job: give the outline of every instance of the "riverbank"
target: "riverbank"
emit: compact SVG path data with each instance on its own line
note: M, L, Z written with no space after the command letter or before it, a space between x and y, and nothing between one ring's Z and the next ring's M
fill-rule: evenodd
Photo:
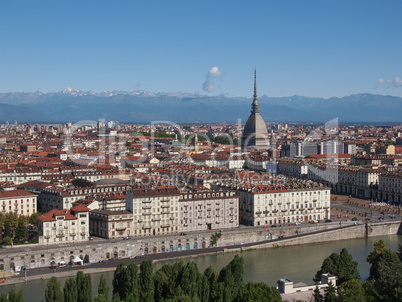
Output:
M312 232L289 236L279 239L273 239L237 245L221 246L203 249L186 251L151 254L144 258L137 259L127 258L122 258L77 268L70 267L62 268L55 272L49 269L40 271L37 269L30 270L28 274L28 281L35 280L47 280L54 276L61 278L75 276L78 270L83 270L85 273L94 274L114 271L118 263L122 262L126 265L133 261L140 263L146 259L150 259L155 263L169 261L175 261L191 258L229 253L243 252L243 251L259 249L270 249L288 246L303 245L308 245L325 242L355 239L362 238L382 236L393 234L397 234L401 232L401 222L395 221L390 222L352 225L335 228L319 230ZM26 283L24 276L20 275L19 277L7 278L7 284Z

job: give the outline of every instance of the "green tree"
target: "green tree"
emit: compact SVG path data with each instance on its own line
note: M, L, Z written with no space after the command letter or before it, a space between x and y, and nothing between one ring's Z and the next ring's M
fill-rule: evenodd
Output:
M354 262L352 257L344 247L338 256L338 253L333 253L328 257L324 260L320 270L316 274L313 280L316 281L321 281L321 275L326 273L330 273L333 275L337 276L338 280L338 285L339 285L346 281L353 279L360 279L360 274L358 270L358 264L355 260Z
M15 238L14 241L17 242L21 242L25 241L28 236L27 230L23 222L20 221L18 224L15 234Z
M352 279L343 283L339 286L337 290L338 296L338 300L342 302L364 302L366 301L365 292L363 285L360 281L359 279Z
M231 301L237 296L238 292L243 284L243 276L244 270L243 266L244 262L243 258L238 255L236 255L232 261L220 271L219 277L219 281L224 284L224 291L223 293L224 301Z
M103 275L101 275L100 282L98 286L98 297L104 296L108 301L109 297L109 286L108 286L106 281Z
M398 246L398 250L397 254L400 260L402 261L402 246L400 243Z
M140 268L139 282L140 292L140 301L146 302L150 302L154 301L154 287L153 272L152 261L150 260L146 260L141 263Z
M317 285L314 290L314 292L313 296L314 302L322 302L324 301L324 297L321 293L321 292Z
M339 269L342 273L338 276L339 284L339 285L349 280L355 279L360 280L361 278L358 268L358 263L357 261L353 261L353 259L352 255L348 252L346 248L343 248L340 253L340 258L341 264L340 262L341 267Z
M38 225L38 218L41 214L40 212L37 212L33 213L33 214L29 216L28 222L33 225L36 226Z
M369 254L366 260L368 263L373 264L373 261L374 263L376 257L386 250L386 247L384 242L382 239L374 243L374 247L373 251Z
M214 234L211 237L211 238L210 242L211 246L215 246L220 238L221 237L221 233L219 232Z
M125 294L125 289L128 283L127 277L126 274L126 268L123 263L119 263L114 273L114 277L112 282L113 290L113 297L117 294L118 294L120 298L124 300Z
M81 271L78 271L77 274L76 278L77 286L77 302L88 302L92 301L92 285L91 278L90 274L85 274Z
M133 261L127 266L126 271L127 271L126 275L128 279L128 287L129 297L130 301L135 302L139 301L139 279L138 268L137 264Z
M10 223L7 219L4 224L4 237L11 237Z
M77 300L77 283L75 279L76 278L71 278L67 279L64 285L63 290L64 302L76 302Z
M48 302L62 302L63 300L63 296L60 287L60 283L57 279L57 278L53 276L53 277L50 278L47 284L45 291L45 301Z
M241 302L245 301L272 302L277 302L282 301L281 297L279 293L275 288L271 287L266 284L261 282L257 283L250 282L245 284L240 288L238 296L236 297L234 301Z
M213 270L211 266L210 266L204 271L204 275L207 279L209 283L210 291L210 301L214 302L217 301L221 301L223 297L223 290L222 292L223 287L224 286L219 283L219 274Z
M11 289L8 294L8 301L11 302L24 302L23 294L22 289L21 289L17 291L13 289ZM55 301L57 301L56 299Z
M336 288L332 282L329 282L328 287L327 286L324 290L325 293L324 298L324 302L336 302L337 300L336 292Z
M377 301L398 301L402 296L402 264L395 252L391 250L387 249L375 258L370 268L370 275L367 287L370 294Z
M0 294L0 302L8 302L8 293L3 292L3 293Z

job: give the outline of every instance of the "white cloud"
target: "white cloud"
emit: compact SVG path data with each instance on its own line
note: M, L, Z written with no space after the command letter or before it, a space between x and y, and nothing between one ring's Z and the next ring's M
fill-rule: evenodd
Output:
M378 83L386 86L389 87L389 85L393 85L395 87L402 87L402 79L400 77L396 77L392 80L390 79L386 80L381 78L377 81Z
M220 71L218 67L212 67L208 72L206 76L206 80L203 85L203 90L207 91L208 92L212 92L214 89L214 79L222 76L222 72Z

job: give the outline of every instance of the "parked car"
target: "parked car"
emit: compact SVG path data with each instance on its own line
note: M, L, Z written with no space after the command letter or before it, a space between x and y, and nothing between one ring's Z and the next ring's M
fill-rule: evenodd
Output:
M269 226L263 226L263 228L269 228Z
M290 223L289 226L295 226L297 224L293 223Z
M300 225L300 222L296 222L295 225L298 226Z
M353 221L358 221L358 218L357 217L353 217L352 220Z
M384 220L384 216L383 218L382 216L377 219L379 220Z
M124 240L130 240L132 238L129 236L127 236L122 239Z
M389 216L391 219L395 219L396 216L393 214Z
M333 221L330 219L325 220L326 223L329 223Z
M271 227L278 227L275 225L271 225Z

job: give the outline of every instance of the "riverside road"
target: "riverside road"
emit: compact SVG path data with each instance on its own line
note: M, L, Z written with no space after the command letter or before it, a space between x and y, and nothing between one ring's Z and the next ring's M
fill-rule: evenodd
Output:
M317 234L323 234L330 231L344 229L353 227L356 225L353 224L349 225L322 230L281 238L266 240L255 242L235 245L216 247L202 248L194 250L188 250L150 254L144 257L135 259L125 258L116 259L98 263L93 263L89 265L81 266L77 267L67 266L57 269L46 267L31 269L27 272L28 281L31 276L42 276L47 279L56 273L66 272L93 269L99 269L100 272L105 269L111 269L116 267L120 263L127 265L133 261L134 261L138 264L145 260L172 260L176 258L187 257L195 257L213 253L217 253L247 247L257 246L266 243L272 243L290 240L295 237L302 237ZM10 278L11 283L16 282L19 280L24 279L24 275L22 272L21 275L16 275Z

